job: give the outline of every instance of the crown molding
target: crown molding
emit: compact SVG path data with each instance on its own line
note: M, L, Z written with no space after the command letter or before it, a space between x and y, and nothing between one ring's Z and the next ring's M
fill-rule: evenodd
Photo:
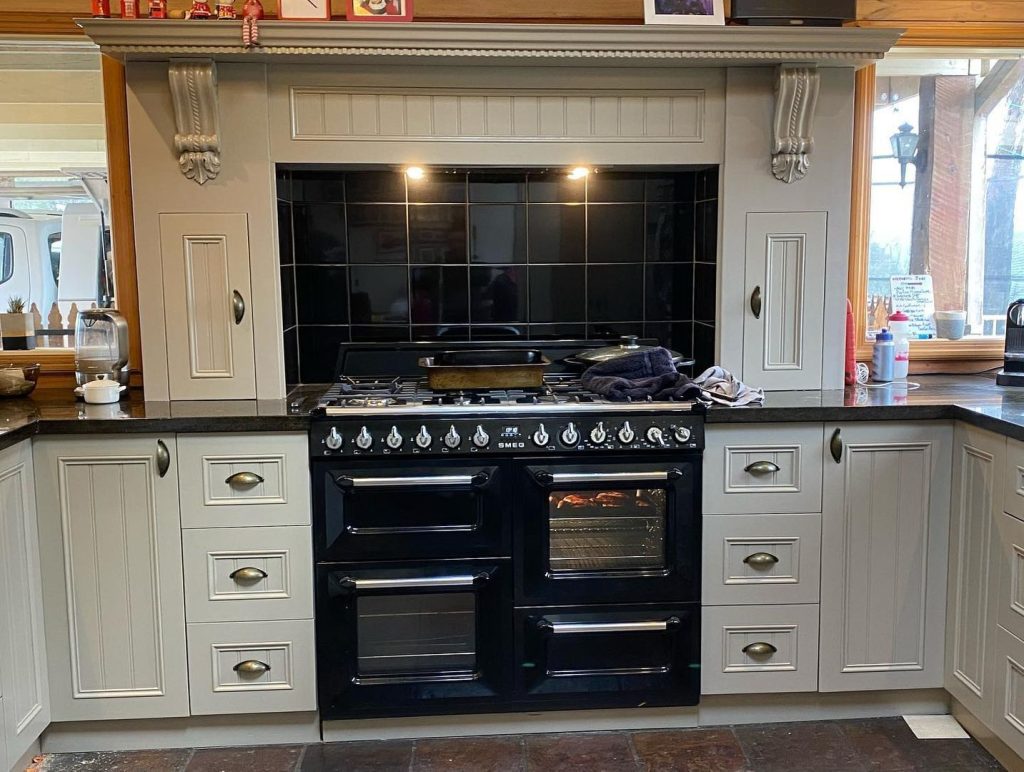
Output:
M82 19L76 21L105 54L128 60L164 60L180 57L202 57L225 61L249 61L338 57L354 60L376 59L453 60L471 60L476 64L507 64L512 61L525 61L531 64L560 64L674 66L797 64L828 66L862 66L882 58L898 41L903 30L847 28L798 28L729 26L720 28L653 25L476 24L408 23L388 24L261 21L261 45L248 49L243 46L240 22L151 20Z

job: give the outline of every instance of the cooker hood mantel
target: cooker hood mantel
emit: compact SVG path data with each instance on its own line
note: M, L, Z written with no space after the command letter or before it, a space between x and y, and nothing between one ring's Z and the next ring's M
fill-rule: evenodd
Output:
M402 61L450 63L459 61L507 66L511 63L621 67L630 64L649 66L706 66L790 64L861 67L882 58L898 40L903 30L847 28L806 28L729 26L720 28L619 25L398 23L384 25L311 22L267 21L260 23L261 44L248 50L242 44L241 23L219 21L79 19L77 23L105 54L121 59L158 61L182 57L200 57L223 61L311 61L325 58Z

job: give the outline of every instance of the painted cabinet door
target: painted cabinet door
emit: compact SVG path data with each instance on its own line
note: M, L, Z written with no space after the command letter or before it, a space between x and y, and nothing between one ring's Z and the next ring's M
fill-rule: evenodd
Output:
M821 630L819 687L821 691L889 690L939 687L943 686L946 594L948 553L952 427L942 423L923 422L905 423L887 422L826 425L826 439L822 529Z
M8 767L25 754L49 723L50 716L43 614L42 588L31 443L27 441L0 452L0 691L2 695L0 746L6 745ZM0 763L5 760L0 751Z
M993 712L994 639L997 613L996 586L999 551L997 522L1001 514L1002 489L1005 464L1006 438L958 423L954 436L946 643L945 688L975 716L990 726Z
M85 437L50 437L37 440L34 448L41 545L52 715L53 721L67 721L187 716L189 711L180 523L174 438L145 435L116 438L108 435L100 439Z
M248 305L250 297L250 272L247 216L243 214L161 214L160 231L168 365L169 395L172 400L210 399L254 399L256 395L255 357L252 318Z
M822 380L824 323L822 316L824 304L827 212L801 212L797 213L750 213L747 217L746 263L745 267L747 306L744 310L743 355L743 380L750 384L770 390L821 389Z

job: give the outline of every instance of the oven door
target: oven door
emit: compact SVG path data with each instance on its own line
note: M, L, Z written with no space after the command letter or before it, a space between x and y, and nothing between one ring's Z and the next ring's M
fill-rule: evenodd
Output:
M698 604L659 605L582 609L571 607L517 610L517 630L518 687L520 699L554 707L608 707L646 705L694 705L699 703L700 681L700 609Z
M440 461L427 464L415 463L397 465L325 464L315 468L316 553L318 562L401 559L487 557L506 557L509 553L510 506L506 488L507 466L469 461Z
M585 466L567 463L526 463L520 471L520 508L515 519L517 531L517 605L678 601L700 601L699 457L676 457L643 463L621 459L598 460Z
M476 709L509 691L512 632L509 563L468 561L459 563L406 564L401 567L326 565L318 566L318 602L317 633L320 712L324 718L454 712Z

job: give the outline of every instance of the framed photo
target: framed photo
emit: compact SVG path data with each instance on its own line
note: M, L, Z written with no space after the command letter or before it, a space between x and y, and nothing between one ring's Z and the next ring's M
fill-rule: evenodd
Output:
M318 20L329 21L331 17L331 7L330 0L279 0L278 18L284 20Z
M413 0L347 0L347 8L346 17L349 21L372 22L405 22L412 21L413 15Z
M647 24L706 25L725 25L724 0L644 0L645 6L645 20Z

